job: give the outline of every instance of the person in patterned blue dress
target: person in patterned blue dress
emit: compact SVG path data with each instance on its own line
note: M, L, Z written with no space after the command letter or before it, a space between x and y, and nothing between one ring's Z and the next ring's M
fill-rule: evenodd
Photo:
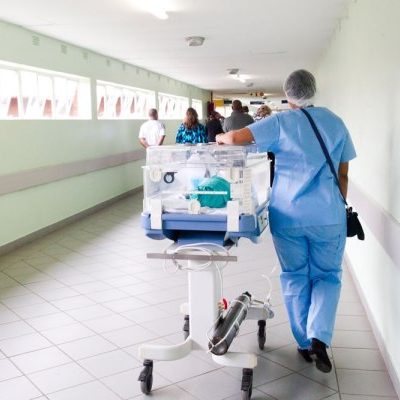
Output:
M198 119L198 115L195 109L190 107L186 110L186 115L183 122L180 126L177 133L176 139L176 143L189 143L193 144L200 143L208 143L207 136L205 126L200 123Z

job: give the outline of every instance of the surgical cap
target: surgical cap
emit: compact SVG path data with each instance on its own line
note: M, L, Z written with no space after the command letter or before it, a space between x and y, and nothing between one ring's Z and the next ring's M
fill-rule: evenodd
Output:
M305 70L297 70L292 73L289 76L286 80L283 87L284 91L289 102L296 105L300 107L304 107L312 105L314 96L316 92L316 82L314 76L309 72Z

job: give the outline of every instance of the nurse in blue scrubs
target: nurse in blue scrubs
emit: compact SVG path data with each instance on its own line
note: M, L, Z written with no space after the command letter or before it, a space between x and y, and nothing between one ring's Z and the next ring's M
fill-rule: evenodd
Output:
M307 361L312 362L310 355L314 354L317 368L324 372L329 372L332 366L326 351L331 342L341 285L342 261L346 238L346 217L345 206L339 190L319 143L309 122L300 108L306 109L318 128L328 150L339 177L340 189L345 197L347 192L349 161L357 156L349 133L343 121L326 107L313 107L313 99L316 92L315 78L309 71L299 70L292 73L284 82L284 90L291 109L254 123L244 128L217 135L216 141L221 144L243 144L255 141L261 151L271 151L276 155L275 175L269 207L270 227L276 251L282 268L281 279L282 288L293 334L298 344L298 351Z

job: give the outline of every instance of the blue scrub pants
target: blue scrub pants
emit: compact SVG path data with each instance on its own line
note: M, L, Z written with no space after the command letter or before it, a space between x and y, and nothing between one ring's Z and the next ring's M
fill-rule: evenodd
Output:
M340 294L342 270L341 266L346 238L346 225L334 225L295 228L286 228L273 230L272 234L275 247L282 269L281 278L282 289L293 334L301 349L305 349L310 346L312 338L316 338L330 346L334 327L337 306Z

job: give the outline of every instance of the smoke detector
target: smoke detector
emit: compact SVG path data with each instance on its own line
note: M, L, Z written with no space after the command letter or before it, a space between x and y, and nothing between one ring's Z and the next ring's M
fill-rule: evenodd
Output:
M199 36L189 36L191 37L186 37L185 39L189 46L201 46L206 38Z

